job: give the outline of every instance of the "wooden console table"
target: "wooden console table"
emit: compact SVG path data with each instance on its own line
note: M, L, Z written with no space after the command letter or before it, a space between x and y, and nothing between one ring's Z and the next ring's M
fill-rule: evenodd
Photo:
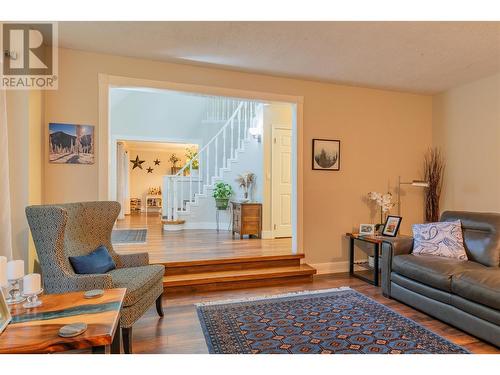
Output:
M0 354L31 353L52 353L78 349L92 349L92 353L99 354L106 354L106 348L110 347L110 353L119 354L121 337L119 324L120 312L126 290L125 288L105 290L103 297L92 299L85 299L82 291L62 294L41 295L40 300L44 303L39 307L32 309L26 309L22 307L22 303L13 306L11 311L12 321L0 335ZM63 338L58 336L58 331L62 326L82 321L88 325L87 331L78 336L70 338Z
M262 238L262 204L253 202L243 202L231 201L232 209L232 236L236 233L240 233L240 239L242 239L244 235L256 235L260 238Z

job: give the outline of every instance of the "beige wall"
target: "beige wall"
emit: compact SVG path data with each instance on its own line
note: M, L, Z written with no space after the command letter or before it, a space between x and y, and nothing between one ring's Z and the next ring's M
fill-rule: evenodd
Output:
M13 258L18 259L25 259L26 270L32 270L35 253L33 244L30 239L28 226L25 214L25 207L31 204L42 204L42 152L43 96L40 91L7 91L7 115L9 150L9 177L11 196L12 233L13 249Z
M226 70L150 61L61 49L59 64L59 90L46 93L45 122L66 122L98 125L98 73L104 73L123 76L284 94L304 97L304 178L303 182L304 224L304 249L308 262L318 263L347 260L347 249L343 234L362 223L373 220L363 198L368 191L393 189L399 175L406 179L418 177L424 151L431 143L432 97L426 96L363 88L237 72ZM98 199L97 165L83 166L48 164L45 149L45 201L48 203ZM338 138L342 141L341 172L311 171L311 138ZM403 230L408 230L410 224L422 220L422 191L412 190L404 197Z
M443 150L446 160L446 169L444 181L444 188L441 204L442 209L500 212L500 73L453 89L433 97L433 143Z

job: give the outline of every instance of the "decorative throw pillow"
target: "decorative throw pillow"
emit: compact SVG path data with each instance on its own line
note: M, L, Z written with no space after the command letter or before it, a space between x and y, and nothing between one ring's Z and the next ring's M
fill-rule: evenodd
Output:
M416 224L412 226L413 232L414 242L413 255L430 255L454 258L461 260L468 260L464 246L461 223L460 220L451 222L442 222L422 224Z
M76 274L102 274L107 272L116 268L116 266L106 247L101 245L97 249L85 256L81 256L69 257L69 260Z

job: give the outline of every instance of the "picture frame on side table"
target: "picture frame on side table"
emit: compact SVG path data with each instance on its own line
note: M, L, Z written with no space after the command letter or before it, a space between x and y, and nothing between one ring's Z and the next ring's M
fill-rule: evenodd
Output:
M359 229L359 235L374 235L375 233L375 224L360 224Z
M384 236L395 237L396 237L402 220L402 217L398 216L388 215L385 223L384 226L382 233Z
M312 139L312 170L340 171L340 140L316 139Z
M9 308L7 304L1 288L0 289L0 336L4 329L5 329L12 319Z

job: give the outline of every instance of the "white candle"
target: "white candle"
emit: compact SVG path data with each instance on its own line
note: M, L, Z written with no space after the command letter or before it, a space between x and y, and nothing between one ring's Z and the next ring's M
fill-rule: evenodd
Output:
M12 260L14 261L9 261L7 264L7 278L10 280L14 280L22 278L24 275L24 261L22 260Z
M2 287L6 287L8 286L7 273L7 258L4 256L0 256L0 288Z
M36 294L40 291L41 287L41 278L40 274L38 274L32 273L34 274L29 274L23 277L23 294L25 295Z

